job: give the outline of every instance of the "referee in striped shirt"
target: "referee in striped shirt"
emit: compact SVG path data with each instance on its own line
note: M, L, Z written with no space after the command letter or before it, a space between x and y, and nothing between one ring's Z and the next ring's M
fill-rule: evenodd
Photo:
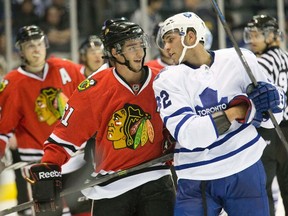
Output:
M249 44L251 51L258 57L258 61L264 72L277 85L283 88L287 97L288 91L288 53L279 47L283 36L280 30L276 18L266 15L255 15L244 29L244 39L245 43ZM261 159L265 169L267 177L267 183L266 188L269 199L270 215L275 216L275 211L274 202L272 194L272 182L275 176L277 176L279 186L286 214L288 214L288 157L285 149L277 135L275 129L270 129L274 126L264 125L257 129L268 144ZM288 107L286 107L282 122L281 121L280 126L287 140L288 138Z

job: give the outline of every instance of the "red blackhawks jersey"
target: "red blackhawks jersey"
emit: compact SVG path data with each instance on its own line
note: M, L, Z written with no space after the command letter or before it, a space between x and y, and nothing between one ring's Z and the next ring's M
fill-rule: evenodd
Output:
M95 175L101 174L103 175L127 169L156 158L162 155L163 124L159 115L156 109L156 103L152 86L153 80L157 72L147 68L146 78L142 85L130 85L124 81L114 68L109 68L99 72L82 82L69 100L66 107L65 113L62 118L61 123L57 124L53 132L44 145L45 153L42 160L44 162L55 163L59 165L64 164L72 153L83 147L83 143L91 137L96 136L95 149ZM86 196L92 199L111 198L119 195L149 181L155 180L170 173L168 168L162 164L136 174L127 176L111 183L108 185L96 186L82 191ZM63 148L59 147L60 142ZM59 157L54 156L59 153Z
M158 70L159 71L165 67L168 66L167 64L162 61L160 57L155 59L154 59L147 62L144 64L151 68L154 68Z
M3 146L8 140L10 133L15 133L17 140L19 153L23 161L33 161L40 160L43 154L43 143L48 138L57 122L61 117L68 99L77 87L79 83L84 80L84 76L80 74L75 64L69 61L56 58L49 58L45 64L43 78L38 77L34 74L27 72L21 67L10 72L4 77L0 85L0 104L1 108L0 129L0 146Z

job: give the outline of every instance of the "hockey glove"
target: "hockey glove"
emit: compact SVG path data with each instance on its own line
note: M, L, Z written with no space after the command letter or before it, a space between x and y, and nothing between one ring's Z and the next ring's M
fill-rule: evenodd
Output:
M30 179L26 177L26 180L32 184L32 195L34 202L34 206L36 214L41 215L52 215L56 213L54 212L62 209L60 198L60 194L62 187L61 169L58 165L52 164L42 163L31 166L29 171L30 175Z
M249 84L246 90L248 96L253 102L256 108L257 112L264 113L264 117L266 112L267 113L270 108L273 113L277 113L282 112L282 111L286 105L286 97L284 91L279 87L277 87L269 83L263 82L256 82L259 84L255 87L253 84Z
M246 105L247 108L245 116L243 119L236 119L239 123L244 124L251 124L255 126L256 127L260 127L260 125L263 119L262 114L256 111L256 109L253 103L249 98L244 95L237 95L229 102L228 107L233 107L242 104Z
M163 135L162 150L164 154L166 154L173 153L175 148L176 142L176 141L172 136L166 127L165 129L164 127L163 131ZM173 165L173 160L169 160L171 161L167 161L166 164L170 166Z
M176 141L172 136L166 127L165 129L164 127L163 132L163 139L162 146L163 152L164 154L173 153L175 148Z

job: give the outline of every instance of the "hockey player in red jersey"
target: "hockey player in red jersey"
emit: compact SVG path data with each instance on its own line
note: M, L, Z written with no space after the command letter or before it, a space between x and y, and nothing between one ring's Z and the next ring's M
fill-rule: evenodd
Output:
M59 173L61 165L91 137L95 137L95 171L92 175L97 177L133 167L162 155L163 129L163 124L157 111L152 85L156 72L143 65L147 46L147 37L139 25L124 20L115 22L107 20L103 27L103 39L106 55L116 66L95 74L81 83L67 103L61 122L57 124L53 132L44 145L44 155L41 163L31 167L30 171L33 175L35 182L32 186L34 195L37 196L37 192L45 187L53 186L57 192L61 191L60 187L54 187L54 182L62 182L58 177L49 177L47 181L38 178L41 173L48 174L52 172ZM164 164L159 164L101 184L81 191L89 198L93 200L92 216L105 216L109 215L126 216L138 215L149 216L173 216L175 192L169 168ZM45 197L37 197L35 204L40 210L45 210ZM51 200L56 200L53 204L57 204L57 200L53 194L49 194Z
M38 26L33 25L20 28L16 37L16 47L19 51L22 61L21 66L13 70L6 75L1 82L0 95L1 118L0 121L0 137L1 155L4 155L4 147L7 143L11 134L15 134L17 141L17 151L21 161L35 162L40 161L43 155L43 143L51 133L54 127L62 115L67 101L79 83L84 80L84 76L80 74L77 65L69 61L56 58L46 59L46 50L49 45L45 34ZM18 204L26 201L26 185L18 185ZM77 167L69 167L69 172L77 169L85 163L83 159L82 163L78 162ZM23 180L21 174L17 176L17 182ZM70 207L77 206L75 203ZM69 165L74 166L74 165L69 163ZM79 209L75 211L78 213Z
M85 77L89 77L92 73L105 69L109 67L108 63L105 62L104 55L104 47L100 37L99 37L95 35L91 35L86 39L84 40L80 46L79 51L79 57L81 66L80 71Z

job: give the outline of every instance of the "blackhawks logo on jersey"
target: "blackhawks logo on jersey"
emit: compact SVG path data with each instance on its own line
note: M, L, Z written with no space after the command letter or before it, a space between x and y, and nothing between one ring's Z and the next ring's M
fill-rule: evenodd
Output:
M138 105L132 104L125 104L123 108L114 112L108 124L107 135L107 139L113 142L113 148L118 149L126 148L135 149L146 144L148 141L153 144L154 138L154 129L152 124L150 120L151 119L151 115L143 111Z
M40 90L40 93L35 102L35 109L34 109L40 122L45 122L49 125L51 125L55 123L58 119L60 119L64 111L67 100L68 102L68 97L63 93L61 89L57 89L52 87L48 87Z
M3 79L0 84L0 93L4 91L4 90L8 84L9 83L8 80Z
M92 79L86 79L80 83L77 88L79 91L83 91L91 87L92 86L96 85L96 81Z

